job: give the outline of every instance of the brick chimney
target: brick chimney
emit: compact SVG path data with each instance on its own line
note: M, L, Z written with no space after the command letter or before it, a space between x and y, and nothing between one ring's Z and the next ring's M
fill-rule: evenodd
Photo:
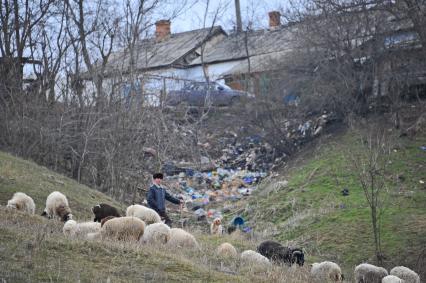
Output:
M281 25L280 20L280 16L281 16L279 11L272 11L268 13L269 17L269 28L272 30L277 28Z
M160 20L155 23L156 27L156 33L155 31L156 38L158 41L163 40L163 39L168 37L171 33L170 28L171 24L170 20Z

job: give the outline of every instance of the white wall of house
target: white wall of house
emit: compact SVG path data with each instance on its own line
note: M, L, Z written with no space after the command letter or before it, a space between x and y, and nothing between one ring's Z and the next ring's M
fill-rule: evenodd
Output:
M203 71L203 67L199 65L197 66L193 66L189 68L183 69L171 68L162 70L158 70L153 72L149 72L149 74L154 75L165 77L172 77L177 79L201 81L205 80L205 75ZM230 62L225 62L209 64L206 65L206 71L208 76L210 80L214 81L221 78L223 73L227 72L242 62L240 61L228 61Z

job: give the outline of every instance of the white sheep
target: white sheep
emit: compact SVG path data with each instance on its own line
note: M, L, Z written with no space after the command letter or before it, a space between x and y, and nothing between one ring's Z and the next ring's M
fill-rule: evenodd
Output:
M392 275L388 275L383 278L381 282L384 283L405 283L405 281L396 276Z
M12 208L17 210L26 212L30 214L34 215L35 211L35 204L32 198L24 193L20 192L16 192L10 200L8 201L7 206L8 208Z
M117 217L109 220L105 222L101 229L101 239L110 239L128 241L138 241L142 236L144 232L145 226L145 222L140 219L136 217Z
M420 283L420 278L418 274L412 270L406 267L402 266L398 266L391 269L390 274L398 277L404 280L405 282L406 283Z
M170 230L171 230L169 226L163 223L155 223L148 225L145 229L144 233L140 241L143 244L160 244L158 243L164 244L168 242L170 238Z
M64 224L63 229L63 231L64 235L74 237L87 237L87 234L92 233L100 232L101 227L101 223L95 222L87 222L77 223L77 222L73 220L69 220Z
M178 228L171 228L170 231L170 239L167 244L169 247L173 248L184 247L188 248L192 248L200 250L200 247L194 236L191 234L182 229Z
M46 202L46 206L42 215L47 217L50 218L58 217L59 218L64 222L65 222L72 218L71 210L69 206L68 201L65 195L59 192L55 191L54 191L47 197Z
M336 263L328 261L324 261L324 262L317 263L313 263L312 266L311 271L311 275L314 280L314 281L323 282L331 281L334 282L342 282L343 278L342 277L342 272L340 267Z
M96 240L101 239L101 233L99 232L92 232L94 233L89 233L86 235L86 239L89 240Z
M379 281L383 278L388 275L388 274L387 270L382 267L378 267L374 265L366 263L363 263L355 267L354 275L356 283L364 283L375 282Z
M216 248L216 253L219 257L230 258L236 258L238 257L238 253L234 246L232 244L225 242L218 246L217 250Z
M130 205L126 210L126 216L132 216L137 217L144 221L147 224L159 223L162 222L160 217L158 213L154 210L150 208L140 205Z
M241 253L241 260L252 264L268 265L272 264L271 263L268 258L265 257L259 253L255 252L257 251L250 250L246 250Z

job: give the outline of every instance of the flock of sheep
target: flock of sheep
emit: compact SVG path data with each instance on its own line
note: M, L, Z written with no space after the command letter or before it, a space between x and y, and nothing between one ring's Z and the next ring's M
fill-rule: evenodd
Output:
M194 236L181 228L171 228L162 222L161 218L156 211L141 205L130 205L126 211L126 216L121 217L117 209L107 204L100 204L93 207L92 211L95 217L93 222L78 222L74 220L66 196L59 192L53 192L46 198L46 206L42 215L51 218L58 218L65 223L63 227L63 232L66 236L91 240L98 239L109 239L123 241L134 241L144 244L163 244L173 248L183 248L201 250L200 246ZM251 250L245 250L239 255L235 247L229 243L223 243L215 250L218 256L224 258L239 258L244 262L262 266L267 266L275 263L291 265L297 264L301 267L304 263L304 254L301 249L286 247L275 241L264 241L257 247L257 251ZM379 267L366 263L362 263L355 268L354 275L356 283L394 283L398 282L411 283L420 283L419 275L407 267L399 266L393 268L389 274L385 268ZM341 269L338 264L328 261L313 263L311 269L311 278L317 282L340 282L344 280ZM19 210L31 214L35 214L35 204L32 198L24 193L16 192L8 202L7 207ZM223 232L222 221L218 218L213 221L210 228L211 234L221 235Z

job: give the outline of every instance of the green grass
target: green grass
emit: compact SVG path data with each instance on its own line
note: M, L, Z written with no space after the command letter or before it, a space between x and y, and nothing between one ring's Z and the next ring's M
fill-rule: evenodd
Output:
M351 277L355 265L367 261L374 263L374 246L370 210L354 171L350 165L348 155L361 150L357 132L348 132L316 148L295 165L284 172L277 179L264 183L249 201L249 206L257 213L243 215L259 231L273 224L277 229L277 233L270 236L284 243L288 242L302 246L307 250L307 262L322 260L335 260L344 267L345 273ZM397 264L409 266L420 273L425 269L418 265L418 260L426 246L426 186L419 181L426 181L426 153L418 148L426 143L426 136L422 135L411 140L392 137L396 142L395 150L391 154L391 162L388 167L387 191L383 192L384 208L382 220L382 248L386 258L384 267L392 267ZM275 188L276 183L284 179L288 181L288 187ZM345 187L349 188L350 196L342 196L341 191ZM403 175L403 181L398 181L397 175Z
M91 241L66 238L62 232L63 223L56 220L49 220L39 215L44 208L46 198L49 193L56 190L66 194L75 218L79 221L84 221L92 218L91 207L100 202L107 202L124 210L124 206L101 193L95 191L72 180L29 162L0 152L0 281L11 282L251 282L307 282L309 274L308 267L292 271L276 265L265 269L243 263L238 259L222 259L214 253L218 245L224 242L232 242L239 252L248 249L255 249L258 243L254 240L238 235L219 237L200 232L200 228L193 227L188 230L193 233L202 247L202 251L193 251L182 249L175 250L160 246L148 246L135 243L128 243L105 241ZM37 213L33 216L4 208L8 201L16 191L25 192L35 200Z

